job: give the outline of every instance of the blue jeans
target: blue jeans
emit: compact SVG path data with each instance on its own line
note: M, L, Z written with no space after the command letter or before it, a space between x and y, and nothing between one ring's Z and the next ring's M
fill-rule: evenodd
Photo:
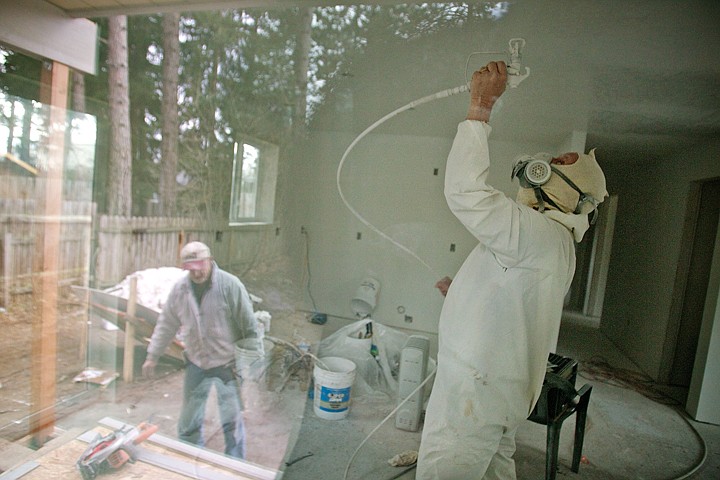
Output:
M239 385L234 370L231 366L223 366L204 370L190 362L186 362L183 393L183 404L178 425L178 435L181 440L200 446L204 446L203 425L205 414L205 408L211 387L215 385L221 422L225 441L225 454L234 457L244 459L245 453L245 436Z

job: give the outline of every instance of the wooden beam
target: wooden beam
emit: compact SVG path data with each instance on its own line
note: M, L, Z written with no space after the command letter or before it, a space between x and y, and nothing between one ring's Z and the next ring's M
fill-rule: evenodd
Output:
M47 139L46 158L39 158L39 179L44 180L44 188L37 192L38 201L36 211L37 225L36 246L33 273L33 285L34 311L32 328L31 403L30 432L36 447L43 446L53 433L55 422L57 351L58 255L60 236L62 185L69 77L69 67L56 62L44 64L41 76L41 88L40 97L43 104L47 105Z
M134 380L134 360L135 338L135 319L137 296L137 275L130 276L130 287L129 296L127 304L127 320L125 328L124 354L123 365L123 378L126 383L132 383Z

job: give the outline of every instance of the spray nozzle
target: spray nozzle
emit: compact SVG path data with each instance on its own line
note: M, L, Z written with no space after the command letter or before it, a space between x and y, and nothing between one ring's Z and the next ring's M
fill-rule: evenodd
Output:
M525 40L521 38L514 38L509 41L509 51L508 51L510 60L507 68L508 74L508 86L511 88L515 88L524 80L529 76L530 69L522 66L521 61L522 55L521 51L525 45ZM525 73L521 73L524 67Z

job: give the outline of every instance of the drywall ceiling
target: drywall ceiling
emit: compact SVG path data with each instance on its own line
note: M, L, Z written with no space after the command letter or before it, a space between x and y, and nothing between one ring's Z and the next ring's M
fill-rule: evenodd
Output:
M680 2L672 0L618 1L608 0L519 0L508 2L507 14L495 22L493 37L505 41L513 37L523 37L528 41L523 58L532 71L531 76L502 107L506 112L495 125L496 138L521 132L527 141L565 138L570 131L587 131L587 146L601 145L616 158L650 161L660 156L675 155L690 147L720 138L720 5L716 0L696 0ZM233 0L46 0L73 16L95 17L116 14L141 14L174 10L181 11L264 6L278 8L300 5L325 5L355 2L311 0ZM454 124L458 117L436 119ZM387 0L370 3L400 3ZM468 52L475 50L474 45L467 45Z

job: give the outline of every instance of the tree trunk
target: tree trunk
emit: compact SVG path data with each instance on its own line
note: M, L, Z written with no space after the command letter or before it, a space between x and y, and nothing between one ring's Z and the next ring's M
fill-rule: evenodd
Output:
M15 118L15 103L13 100L10 104L10 113L8 119L8 131L9 133L7 137L6 146L6 151L9 153L13 153L13 145L16 119Z
M132 198L131 181L132 169L129 100L127 26L127 16L110 16L108 20L108 70L109 92L110 134L110 148L108 190L108 213L112 215L130 216L132 212Z
M86 110L85 105L85 78L83 74L79 72L75 71L72 74L72 111L84 113Z
M295 83L295 105L292 124L293 132L294 136L300 136L304 134L306 130L307 100L307 89L309 64L310 60L309 55L312 44L312 27L313 11L311 7L302 7L299 9L298 22L297 47L294 53L295 59L294 63Z
M22 134L20 138L20 145L18 150L17 148L15 153L17 157L27 162L30 158L30 135L26 133L32 131L32 120L35 107L29 108L29 102L24 104L25 107L22 119Z
M163 15L163 75L162 98L162 135L160 189L160 213L164 215L174 215L176 211L176 179L178 160L178 138L179 134L178 105L179 49L179 25L180 15L176 13L168 13Z

